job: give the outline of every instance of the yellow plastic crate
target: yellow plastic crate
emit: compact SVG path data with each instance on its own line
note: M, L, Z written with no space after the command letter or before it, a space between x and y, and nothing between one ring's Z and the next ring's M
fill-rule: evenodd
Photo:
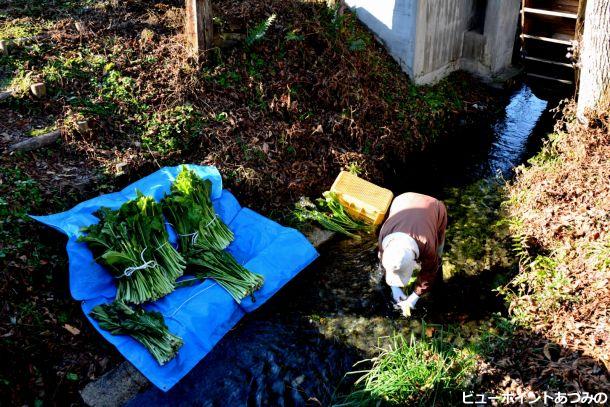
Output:
M336 193L339 200L346 209L350 215L373 225L378 225L382 223L393 199L393 193L389 190L378 186L368 181L362 179L346 171L342 171L338 176L331 187L331 191Z

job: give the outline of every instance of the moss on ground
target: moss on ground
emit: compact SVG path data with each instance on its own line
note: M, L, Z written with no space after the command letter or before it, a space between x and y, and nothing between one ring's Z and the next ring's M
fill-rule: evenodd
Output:
M515 254L511 252L511 243L508 231L508 226L501 210L501 205L505 194L503 181L494 179L479 181L465 187L455 188L446 191L444 201L448 209L449 218L446 239L447 245L443 259L443 276L445 280L457 275L466 275L475 276L486 271L498 271L505 272L516 264Z

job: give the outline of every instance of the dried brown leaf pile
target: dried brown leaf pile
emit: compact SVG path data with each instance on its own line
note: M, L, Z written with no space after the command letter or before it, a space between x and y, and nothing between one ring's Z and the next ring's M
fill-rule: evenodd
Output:
M610 128L607 112L596 116L589 128L571 119L562 130L562 122L557 133L538 156L532 161L532 165L521 169L515 181L509 188L510 199L508 209L515 222L513 228L528 250L528 259L521 264L521 273L533 273L530 260L541 255L551 259L554 265L550 270L548 285L532 289L533 283L512 297L512 310L530 315L528 326L561 345L567 351L576 351L586 357L581 360L572 354L570 364L578 368L579 364L591 369L580 369L583 375L593 372L589 380L593 388L609 390L607 370L610 366L610 210ZM561 275L560 286L551 287L553 276ZM566 118L573 117L573 106L569 105L564 112ZM546 298L556 304L541 303L539 298ZM554 296L559 291L563 293L559 296Z

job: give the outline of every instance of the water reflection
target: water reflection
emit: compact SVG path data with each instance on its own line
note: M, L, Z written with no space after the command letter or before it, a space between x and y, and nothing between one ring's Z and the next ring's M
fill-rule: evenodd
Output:
M423 193L443 198L443 191L448 188L465 186L482 179L495 177L499 174L506 178L511 177L513 168L535 153L540 148L540 141L552 127L552 116L546 108L549 103L535 96L527 85L523 84L519 89L512 94L502 114L493 121L465 122L455 130L451 138L441 145L409 159L406 165L400 168L390 168L387 177L387 186L395 192L411 191Z
M488 161L488 170L491 176L499 172L506 177L510 176L513 168L523 161L528 140L546 107L549 103L535 96L527 85L523 85L512 97L505 109L505 116L494 125L494 132L497 137L490 150Z

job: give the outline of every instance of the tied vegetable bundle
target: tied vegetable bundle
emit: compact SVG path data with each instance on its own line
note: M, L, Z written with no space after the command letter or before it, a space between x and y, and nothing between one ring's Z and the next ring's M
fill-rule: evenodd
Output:
M335 193L330 191L323 192L323 198L316 199L316 204L312 203L308 198L302 198L295 206L294 215L300 222L313 221L317 222L325 229L337 232L356 239L361 239L357 233L362 231L368 233L373 231L372 227L361 221L353 219L347 212L338 199Z
M262 286L264 280L262 276L251 272L242 266L235 260L231 254L225 251L217 251L212 250L198 252L188 259L188 264L198 279L212 278L221 286L233 297L236 302L240 303L243 298L253 295L254 292Z
M117 299L126 302L138 304L163 297L174 290L176 279L183 274L186 266L185 260L169 243L160 205L150 197L145 196L138 192L137 198L126 202L117 210L102 208L94 214L100 219L98 224L92 225L83 229L87 234L80 237L79 241L87 243L98 261L108 269L117 281Z
M112 303L99 305L95 307L89 315L98 322L100 327L108 331L113 335L130 335L144 346L157 361L161 365L163 365L174 357L179 349L183 344L183 340L179 337L170 333L162 315L158 312L151 311L146 311L140 308L133 309L123 302L119 300Z
M171 194L166 196L162 202L164 212L169 222L173 225L180 239L180 249L187 260L189 271L198 279L212 278L228 292L238 302L261 287L264 281L262 276L251 272L239 264L232 255L224 250L234 238L233 234L215 212L211 200L211 183L207 180L203 180L184 166L171 187Z
M234 239L233 233L216 214L211 201L211 182L200 178L193 172L184 167L171 185L171 194L166 196L162 201L163 211L178 234L182 253L188 253L194 250L224 250Z

